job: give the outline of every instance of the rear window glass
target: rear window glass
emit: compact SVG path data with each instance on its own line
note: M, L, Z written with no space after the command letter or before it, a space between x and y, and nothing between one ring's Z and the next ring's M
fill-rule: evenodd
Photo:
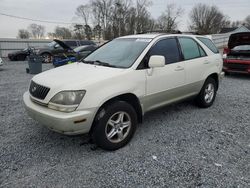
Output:
M212 41L210 39L201 37L197 37L198 41L199 40L211 50L211 51L215 53L219 53L219 51Z
M77 46L77 45L76 41L64 41L65 44L71 47Z
M94 45L96 44L92 41L80 41L80 45Z
M239 50L246 51L250 51L250 45L239 45L241 46L237 46L232 49L233 50Z

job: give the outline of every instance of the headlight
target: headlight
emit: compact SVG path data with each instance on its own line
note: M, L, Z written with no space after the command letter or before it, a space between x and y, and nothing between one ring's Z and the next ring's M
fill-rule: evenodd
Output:
M63 91L56 94L50 101L48 105L48 109L49 108L60 111L67 112L71 112L75 110L79 105L86 92L87 91L84 90L80 91Z

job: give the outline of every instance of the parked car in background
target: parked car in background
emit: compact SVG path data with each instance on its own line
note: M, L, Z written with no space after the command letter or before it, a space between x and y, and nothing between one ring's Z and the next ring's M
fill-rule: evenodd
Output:
M100 147L107 150L115 150L127 144L134 135L138 122L142 122L144 114L157 108L190 98L194 97L198 106L204 108L210 107L214 102L222 74L222 58L218 51L214 46L211 40L205 37L192 35L143 34L139 35L126 36L115 39L99 48L89 55L80 63L75 63L44 72L33 77L30 83L29 91L25 92L23 97L24 103L28 113L32 118L45 125L50 129L54 131L69 135L89 133L95 143Z
M74 51L76 54L76 58L79 60L86 57L87 56L98 48L98 46L96 45L86 45L88 46L84 45L86 46L80 46L74 49Z
M96 49L97 49L98 46L96 45L90 45L80 46L74 49L73 49L66 44L62 41L56 41L65 49L67 49L66 52L58 54L53 56L53 60L52 61L54 66L56 67L61 66L69 63L75 62L83 58L84 58Z
M28 55L29 54L28 52L28 48L25 48L25 49L12 52L8 54L8 57L10 61L24 61Z
M228 45L228 48L225 48L223 54L223 70L225 74L234 73L241 73L250 74L250 32L245 32L241 33L237 33L233 34L229 37Z
M43 62L46 63L51 63L52 61L53 56L56 55L64 53L69 53L73 51L71 50L79 46L88 45L96 45L93 41L83 40L82 41L76 40L59 40L55 39L55 40L44 47L38 48L36 48L36 52L37 54L42 56L43 58Z

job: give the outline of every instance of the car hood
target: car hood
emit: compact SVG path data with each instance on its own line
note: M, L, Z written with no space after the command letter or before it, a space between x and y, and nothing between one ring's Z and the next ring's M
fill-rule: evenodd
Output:
M250 45L250 32L243 32L241 33L237 33L230 35L228 43L228 48L232 49L233 48L236 46L245 45Z
M62 41L55 39L54 40L55 42L60 45L63 49L68 50L74 50Z
M74 63L72 64L71 64L56 68L46 71L35 76L34 76L32 80L38 84L60 91L63 90L79 90L84 89L84 87L111 77L115 77L117 75L122 74L120 73L126 70L124 69L114 68L94 65L81 63Z

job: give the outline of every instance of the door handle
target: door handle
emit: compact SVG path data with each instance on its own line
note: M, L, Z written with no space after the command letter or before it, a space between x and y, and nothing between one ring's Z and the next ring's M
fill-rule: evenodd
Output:
M184 70L184 67L180 66L177 66L175 69L175 71L180 71Z

